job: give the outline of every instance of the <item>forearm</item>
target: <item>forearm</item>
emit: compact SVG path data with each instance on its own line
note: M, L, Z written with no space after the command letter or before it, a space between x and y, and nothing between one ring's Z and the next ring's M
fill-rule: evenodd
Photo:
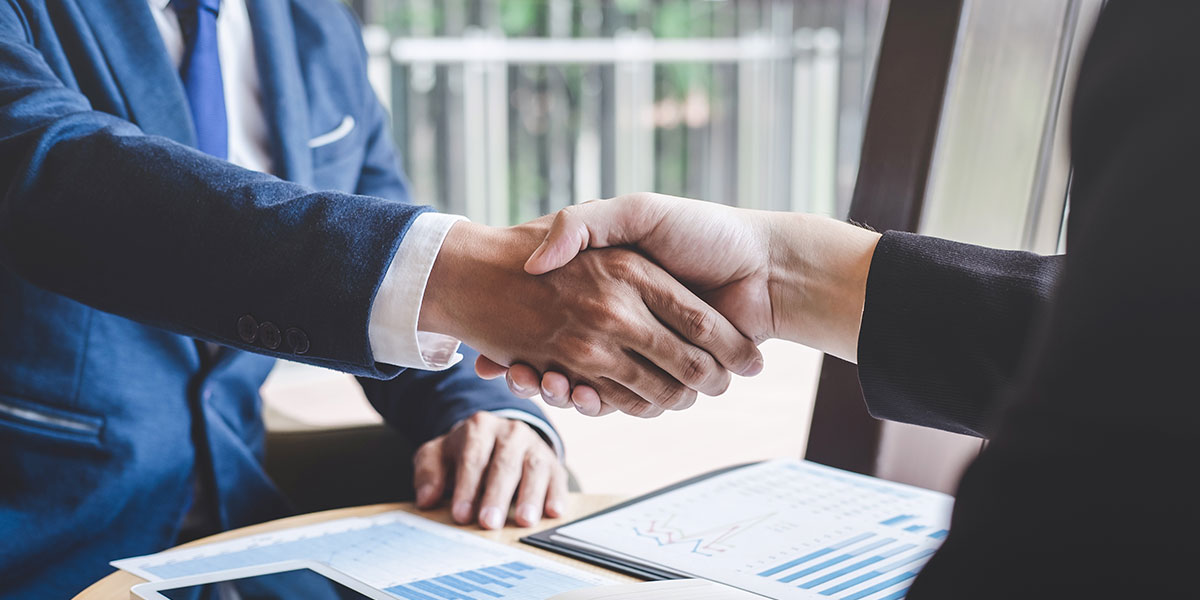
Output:
M987 435L998 392L1013 381L1022 351L1028 346L1036 317L1048 302L1062 265L1062 257L990 249L914 234L890 233L884 236L849 224L811 215L768 213L772 273L770 287L776 336L808 345L859 365L860 380L870 411L877 417L979 436Z
M117 117L92 110L86 98L62 84L33 47L0 28L0 133L0 264L35 285L99 309L178 333L248 350L375 376L395 374L373 364L366 333L372 295L405 229L424 208L334 192L319 192L239 168L159 136L150 136Z
M804 344L851 362L857 362L859 334L865 300L867 280L873 254L880 235L868 230L828 218L796 213L763 213L769 244L771 273L768 285L776 337Z

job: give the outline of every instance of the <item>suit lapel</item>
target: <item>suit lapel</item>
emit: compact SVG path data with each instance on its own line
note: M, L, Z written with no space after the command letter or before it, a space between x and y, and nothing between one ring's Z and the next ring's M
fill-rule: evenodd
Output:
M307 95L297 54L297 43L287 0L251 0L246 3L253 29L256 60L262 92L263 102L272 138L272 152L280 168L277 173L281 178L305 185L313 186L311 154L307 146L309 135Z
M132 120L146 133L164 136L186 145L195 146L195 135L182 84L168 56L146 0L78 0L77 5L87 19L126 102Z

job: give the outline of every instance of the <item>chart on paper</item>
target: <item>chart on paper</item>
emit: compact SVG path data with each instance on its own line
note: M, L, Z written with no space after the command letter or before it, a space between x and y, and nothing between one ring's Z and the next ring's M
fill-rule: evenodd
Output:
M947 534L953 499L947 495L866 477L803 461L777 460L735 470L557 530L560 536L652 565L721 582L772 598L851 600L899 600Z
M362 518L350 518L186 549L115 561L112 565L152 581L296 559L317 560L403 600L541 600L565 591L613 583L610 579L542 559L538 556L398 511Z

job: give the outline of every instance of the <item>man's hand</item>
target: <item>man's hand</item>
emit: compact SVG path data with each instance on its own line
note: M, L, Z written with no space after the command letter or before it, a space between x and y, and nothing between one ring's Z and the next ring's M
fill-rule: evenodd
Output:
M742 335L728 320L659 267L633 251L615 249L590 252L551 273L535 277L524 271L524 262L549 232L549 218L518 227L496 228L465 222L456 224L448 234L429 277L420 316L420 329L452 336L465 341L501 366L520 362L540 370L562 372L572 382L604 394L607 401L604 411L619 410L645 418L692 405L698 391L714 396L723 392L730 382L728 370L749 374L761 369L761 357L754 343Z
M422 445L414 456L415 473L414 478L418 508L433 508L443 497L448 487L452 486L451 513L457 523L468 524L476 520L486 529L499 529L504 525L515 493L516 497L515 521L523 527L535 526L544 514L553 519L564 514L567 492L567 473L554 451L531 426L523 422L499 417L487 412L480 412L460 422L449 432Z
M548 235L524 266L530 274L545 274L585 255L584 249L623 245L635 246L696 292L756 343L775 336L797 341L851 361L855 360L867 273L878 234L826 218L800 214L754 211L656 194L635 194L568 207L558 213ZM547 403L563 407L572 402L585 414L604 412L595 405L609 401L603 391L587 389L552 371L539 376L539 370L523 364L507 369L481 356L476 367L481 376L494 377L506 373L513 392L528 397L540 390Z

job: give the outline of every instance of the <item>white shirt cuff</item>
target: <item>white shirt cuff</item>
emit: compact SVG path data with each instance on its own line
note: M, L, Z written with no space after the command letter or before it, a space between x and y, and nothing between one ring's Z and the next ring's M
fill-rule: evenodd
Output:
M508 408L490 411L493 415L509 419L521 421L533 427L552 447L561 461L565 456L565 449L560 437L554 429L549 423L533 414L517 409Z
M447 369L462 360L462 355L457 352L461 340L440 334L418 331L418 322L425 288L434 263L449 230L456 222L467 219L461 216L427 212L419 215L410 226L390 264L373 302L368 334L374 361L402 367L436 371Z

